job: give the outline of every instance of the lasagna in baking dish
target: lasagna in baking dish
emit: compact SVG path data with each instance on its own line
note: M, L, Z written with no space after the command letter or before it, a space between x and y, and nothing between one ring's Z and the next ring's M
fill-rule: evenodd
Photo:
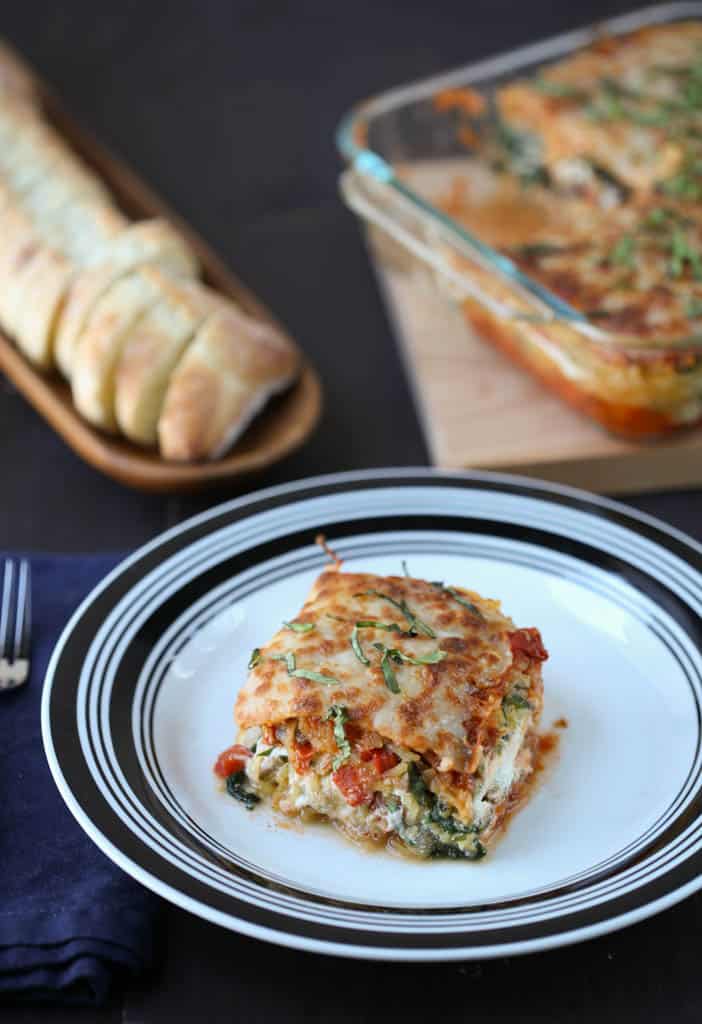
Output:
M600 38L587 48L545 70L534 78L510 83L497 92L497 100L502 118L540 139L543 163L558 176L559 171L568 175L568 161L583 160L589 167L604 170L623 185L636 190L650 190L658 185L669 196L695 200L702 199L702 22L689 21L666 25L650 26L626 35Z
M578 53L543 70L539 75L504 86L497 94L497 104L504 122L531 136L542 163L542 180L550 194L550 205L561 204L560 215L546 215L539 232L509 253L532 275L606 329L634 335L645 344L649 338L683 339L693 331L702 313L702 21L648 27L622 37L604 37ZM554 221L559 217L573 224L563 232ZM581 208L585 202L596 207L589 217ZM683 362L683 372L689 368L690 358Z
M215 769L231 795L250 807L265 797L284 815L328 819L352 839L388 842L421 857L481 858L501 825L525 795L525 784L534 767L534 746L542 702L541 663L548 657L537 628L519 628L501 611L499 602L458 587L401 576L384 577L330 569L320 575L300 613L251 655L250 674L236 701L235 716L239 729L238 744L220 756Z
M436 108L456 107L470 152L458 162L454 178L438 197L437 204L471 234L508 257L513 265L582 317L541 314L525 304L513 282L451 250L445 258L508 313L500 313L469 296L460 304L470 325L568 400L616 433L635 438L659 436L702 419L702 22L687 21L644 28L624 35L599 37L588 47L483 96L471 90L450 90L435 97Z

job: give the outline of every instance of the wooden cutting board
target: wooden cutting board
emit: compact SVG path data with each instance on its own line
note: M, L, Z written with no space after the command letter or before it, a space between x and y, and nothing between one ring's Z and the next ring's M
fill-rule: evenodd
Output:
M468 330L462 315L439 293L425 272L376 265L404 358L433 464L449 468L485 468L536 476L600 492L621 493L702 485L702 430L697 429L667 441L635 444L611 437L587 418L569 407L542 385Z

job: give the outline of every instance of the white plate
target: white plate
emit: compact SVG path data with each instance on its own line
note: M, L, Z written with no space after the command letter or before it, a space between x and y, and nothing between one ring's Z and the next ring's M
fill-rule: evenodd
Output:
M328 477L255 494L189 521L131 556L81 606L60 641L47 675L43 708L44 745L59 788L79 822L108 855L140 881L185 908L231 928L295 947L354 956L411 959L485 958L564 944L617 928L672 904L699 886L702 808L700 607L702 603L701 549L693 541L655 521L579 492L507 477L400 470ZM210 770L217 753L234 741L233 703L251 651L296 612L325 560L313 538L321 529L351 570L398 574L405 558L413 575L450 581L498 598L518 625L538 625L551 655L544 668L544 726L566 717L557 760L547 769L532 799L484 861L420 861L358 850L325 825L292 826L263 806L251 813L219 791Z

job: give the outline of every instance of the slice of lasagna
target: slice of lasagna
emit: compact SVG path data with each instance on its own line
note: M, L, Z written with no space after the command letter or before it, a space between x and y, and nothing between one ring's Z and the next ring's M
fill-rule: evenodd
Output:
M532 771L535 730L542 707L541 663L547 656L537 628L519 629L501 612L499 603L457 587L405 577L384 577L331 570L321 573L297 618L284 624L267 645L252 652L249 676L235 703L240 742L220 757L215 770L226 779L228 792L249 806L268 796L276 809L291 816L328 818L353 839L393 842L422 857L482 858L491 839L524 793L524 783Z

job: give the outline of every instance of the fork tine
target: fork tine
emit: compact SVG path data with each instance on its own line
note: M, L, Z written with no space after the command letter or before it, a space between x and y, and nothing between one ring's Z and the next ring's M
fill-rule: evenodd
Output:
M2 595L0 606L0 658L10 660L12 656L12 650L10 642L12 633L13 607L13 594L15 569L14 562L10 559L6 559L4 569Z
M22 559L19 569L17 591L17 606L14 636L14 659L28 659L30 646L31 612L31 586L29 564L26 559Z

